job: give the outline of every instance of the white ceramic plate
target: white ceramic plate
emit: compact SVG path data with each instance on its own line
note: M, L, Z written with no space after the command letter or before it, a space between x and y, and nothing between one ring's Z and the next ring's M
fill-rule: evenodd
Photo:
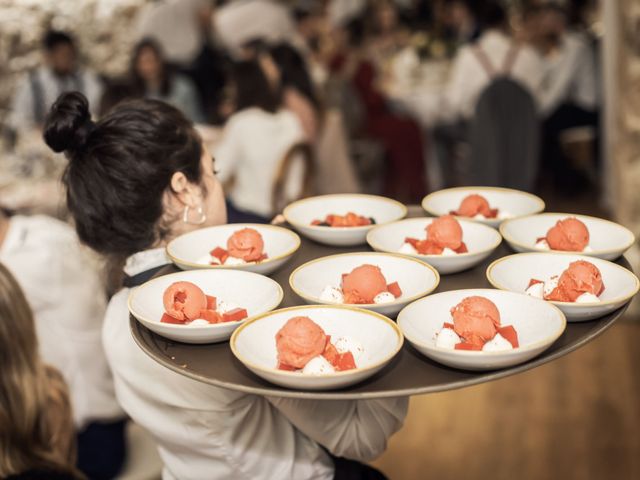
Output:
M500 232L507 243L518 252L536 252L544 251L535 247L537 239L546 236L548 230L560 220L570 217L574 217L583 222L589 231L591 252L575 252L585 255L592 256L608 260L613 260L619 257L635 243L635 236L631 231L619 224L606 220L589 216L564 213L543 213L504 221L500 226Z
M398 317L398 324L408 341L418 350L426 356L444 365L467 370L489 370L508 367L522 363L535 357L552 345L565 330L566 322L564 314L552 304L535 299L526 295L490 289L470 289L444 292L426 297L411 304L401 311ZM519 347L511 350L494 352L472 351L464 351L444 348L435 346L437 332L441 330L443 323L452 321L450 310L465 298L470 296L482 296L494 302L500 312L502 325L513 325L518 335Z
M555 275L560 275L573 262L577 260L585 260L592 263L600 270L605 288L604 292L600 296L601 302L585 303L559 302L548 302L556 305L564 312L569 322L587 321L603 316L621 307L633 297L638 291L640 284L636 276L625 268L611 262L597 258L571 254L547 253L523 253L504 257L493 262L487 269L486 274L489 281L495 288L515 292L524 293L532 277L544 281Z
M298 267L290 276L289 283L295 293L308 303L313 304L326 304L330 303L320 299L321 293L326 286L340 287L342 274L349 273L355 268L364 264L379 266L388 283L398 282L403 294L393 302L382 304L359 304L354 306L375 311L384 315L393 316L409 303L432 292L439 285L439 274L433 267L418 260L399 255L380 253L348 253L335 255L313 260Z
M235 331L231 338L230 345L233 353L246 367L257 375L272 383L289 388L303 390L322 390L342 388L359 382L375 374L390 362L402 347L403 337L397 325L386 317L372 311L345 306L321 306L317 305L287 308L271 312L247 322ZM307 316L323 328L327 334L333 337L347 336L359 342L364 348L364 356L356 369L320 375L311 375L277 369L277 354L275 336L279 329L292 317Z
M458 187L441 190L428 195L422 200L422 207L433 216L439 216L448 214L452 211L457 210L462 200L470 194L480 194L486 198L491 208L499 208L498 218L492 219L477 219L465 217L461 218L478 222L497 228L506 218L518 217L542 212L546 205L541 198L529 193L512 189L493 187L479 187ZM500 218L506 213L507 217Z
M246 320L199 326L180 325L163 323L159 320L165 312L162 301L165 290L174 282L185 281L192 282L202 289L205 294L214 296L219 300L245 308L250 318L271 311L282 302L283 292L279 284L270 278L255 273L233 270L193 270L166 275L153 279L132 290L129 297L128 304L130 313L144 325L156 333L170 339L186 343L197 344L220 342L228 340L234 330Z
M463 233L463 239L469 251L466 253L449 256L437 255L425 255L415 254L410 256L421 260L433 266L442 274L454 273L471 268L486 259L499 245L501 241L501 236L495 229L479 223L463 220L459 220ZM400 248L404 244L405 238L410 237L422 239L427 238L425 229L434 219L432 218L413 218L375 227L367 234L367 241L372 248L377 251L391 253L398 253Z
M196 230L182 235L171 241L167 246L167 254L178 267L184 270L201 269L232 269L249 271L262 274L269 274L276 270L289 260L300 247L300 237L289 229L270 225L256 224L227 224ZM217 247L227 248L227 240L235 232L244 228L251 228L256 230L262 235L264 242L264 249L269 258L257 263L253 262L240 265L209 265L209 252Z
M336 194L313 197L305 199L292 203L284 209L283 214L288 223L294 227L301 234L311 239L324 244L339 246L350 246L364 244L367 232L375 225L356 227L331 227L310 225L313 220L324 220L328 214L336 214L343 215L349 212L353 212L359 215L373 218L377 224L383 224L395 221L405 217L408 209L402 204L394 200L380 196L357 194Z

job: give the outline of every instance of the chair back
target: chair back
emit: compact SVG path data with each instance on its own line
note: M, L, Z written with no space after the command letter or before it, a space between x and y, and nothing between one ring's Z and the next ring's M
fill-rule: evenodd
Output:
M529 191L533 189L537 177L539 160L539 123L535 103L530 93L518 82L506 76L500 76L494 78L481 94L476 105L475 113L470 124L469 137L471 152L469 184L492 186L500 186Z
M275 214L279 213L287 205L292 202L312 195L313 188L312 185L314 158L313 150L309 144L305 143L296 143L286 153L281 161L275 175L272 190L272 209Z

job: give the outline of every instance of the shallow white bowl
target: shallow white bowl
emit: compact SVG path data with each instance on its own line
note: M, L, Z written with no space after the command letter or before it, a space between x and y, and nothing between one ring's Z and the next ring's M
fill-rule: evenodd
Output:
M544 281L555 275L560 275L573 262L577 260L585 260L592 263L600 270L605 288L604 292L600 296L601 302L585 303L559 302L547 302L557 305L564 313L570 322L586 321L603 316L621 307L633 297L638 291L640 284L636 276L625 268L611 262L597 258L571 254L547 253L522 253L504 257L493 262L487 269L486 274L489 282L498 289L524 293L532 277Z
M463 233L463 240L467 246L469 252L450 256L436 255L407 255L421 260L433 266L442 274L455 273L475 266L487 258L499 245L501 241L501 236L495 229L479 223L463 220L459 220ZM426 238L426 226L433 222L433 218L413 218L375 227L367 234L367 241L372 248L377 251L392 253L398 253L400 248L404 243L406 237L412 237L422 239Z
M439 274L433 267L416 259L398 255L382 253L349 253L329 256L311 261L300 266L290 276L289 283L293 291L308 303L313 304L327 304L331 303L320 299L321 292L327 285L340 288L342 275L350 272L355 268L364 264L370 264L380 267L388 283L397 282L402 290L402 296L392 302L383 304L358 304L353 306L364 308L389 316L394 316L405 306L409 303L432 292L439 285Z
M532 194L518 190L495 187L459 187L440 190L426 196L422 201L422 207L433 216L441 216L458 209L462 200L470 194L480 194L486 198L491 208L499 208L499 214L506 211L511 218L538 213L544 210L545 204L542 199ZM481 223L497 228L505 218L485 219L475 219L467 217L459 217Z
M574 217L583 222L589 230L591 252L575 252L584 255L592 256L608 260L613 260L619 257L635 243L635 236L630 230L614 222L590 216L564 213L543 213L504 221L500 226L500 232L507 243L515 250L519 252L536 252L545 251L535 247L536 239L546 236L548 230L560 220L570 217ZM546 250L556 252L556 250Z
M345 306L323 306L317 305L281 309L265 314L247 322L235 331L231 338L230 345L233 353L246 367L257 375L275 384L289 388L304 390L321 390L342 388L359 382L375 374L390 362L402 347L403 337L397 325L386 317L372 311ZM323 328L327 334L333 337L348 336L361 343L364 348L364 357L356 369L320 375L311 375L277 369L277 354L275 336L279 329L292 317L307 316Z
M314 226L310 223L315 220L324 220L328 214L336 214L343 215L351 211L362 216L375 218L376 224L383 224L395 221L405 217L408 209L402 204L394 200L379 196L359 194L337 194L312 197L292 203L284 209L283 214L288 223L294 227L299 233L311 239L324 244L339 246L351 246L365 243L366 234L374 225L358 227L338 227Z
M411 304L401 311L398 317L398 324L408 341L418 350L426 356L438 362L452 367L469 370L489 370L507 367L522 363L538 355L554 343L565 330L566 322L564 314L552 304L535 299L523 294L487 289L471 289L444 292L426 297ZM450 310L465 298L470 296L483 296L495 303L500 312L502 325L513 325L518 335L519 347L508 351L493 352L453 350L435 346L436 334L441 330L443 323L452 321Z
M182 325L162 323L161 318L165 312L162 301L165 290L174 282L185 281L192 282L201 288L205 294L214 296L218 299L246 309L250 318L271 311L282 302L283 292L279 284L270 278L255 273L233 270L193 270L166 275L153 279L132 290L129 297L128 304L130 313L145 326L156 333L170 339L186 343L197 344L220 342L228 340L234 330L246 320L199 326Z
M301 243L300 238L295 232L282 227L260 224L227 224L200 229L184 234L169 242L166 249L167 254L176 265L183 270L202 269L228 269L243 270L267 275L278 269L292 257L299 248ZM262 235L264 242L264 250L268 258L258 263L254 262L240 265L209 265L209 252L217 247L227 248L227 240L235 232L244 228L251 228L256 230Z

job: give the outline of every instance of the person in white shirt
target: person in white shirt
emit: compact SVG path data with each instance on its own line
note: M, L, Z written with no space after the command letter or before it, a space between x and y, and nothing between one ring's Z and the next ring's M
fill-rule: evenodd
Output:
M71 36L63 32L51 30L44 35L43 42L43 50L44 64L28 73L24 79L18 83L19 87L13 99L11 110L8 120L9 126L17 133L41 128L48 110L61 93L68 91L80 91L90 100L92 105L97 105L102 92L102 86L97 76L91 70L79 67L77 58L78 54L74 41Z
M294 21L288 8L279 2L272 0L232 0L217 8L213 16L214 33L220 43L236 58L241 58L243 46L252 41L261 40L267 43L276 43L282 41L291 41L295 43L299 41Z
M103 332L103 342L114 377L117 397L128 414L154 436L164 463L163 479L188 480L244 478L251 479L330 479L342 470L343 461L334 461L333 455L368 461L383 452L389 436L400 428L407 412L408 398L367 401L311 401L267 398L219 388L189 379L158 364L139 349L130 333L127 300L130 287L138 285L169 261L163 249L167 242L178 235L201 228L226 223L226 213L222 188L213 171L213 162L192 124L175 108L155 100L139 100L121 104L95 124L90 121L87 101L81 94L71 93L61 97L53 107L45 132L45 141L56 152L65 151L70 162L65 181L68 191L68 205L81 240L97 251L125 264L125 287L112 298L107 309ZM374 470L362 464L351 462L361 472Z
M289 110L281 108L281 103L279 72L270 56L261 53L260 60L239 62L234 66L233 79L236 101L236 112L228 119L220 140L213 152L219 172L219 180L224 183L233 179L233 184L229 192L229 219L230 223L245 222L267 223L274 214L279 213L273 211L273 185L285 155L296 144L304 143L307 139L301 123L297 116ZM292 190L300 191L304 172L299 168L291 172Z
M8 216L0 210L0 260L12 272L23 289L34 314L41 356L45 362L55 367L62 373L70 391L75 426L78 433L78 466L91 478L114 478L124 461L125 452L124 421L125 414L116 399L112 377L101 342L101 333L106 303L106 294L97 268L80 244L73 229L61 221L45 216Z

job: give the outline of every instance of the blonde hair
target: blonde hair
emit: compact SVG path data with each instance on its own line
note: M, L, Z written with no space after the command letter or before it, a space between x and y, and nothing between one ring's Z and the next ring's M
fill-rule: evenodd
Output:
M68 396L60 375L40 360L34 322L32 312L21 289L12 275L4 265L0 264L0 478L34 469L53 470L75 474L71 461L74 453L70 438L73 433Z

